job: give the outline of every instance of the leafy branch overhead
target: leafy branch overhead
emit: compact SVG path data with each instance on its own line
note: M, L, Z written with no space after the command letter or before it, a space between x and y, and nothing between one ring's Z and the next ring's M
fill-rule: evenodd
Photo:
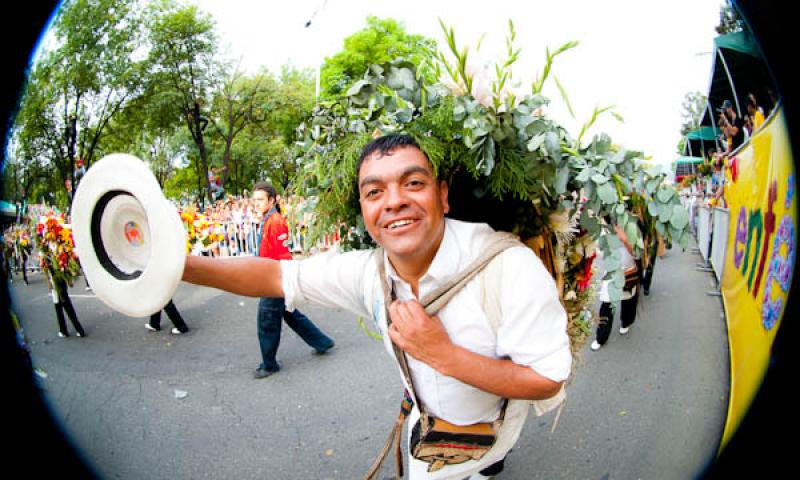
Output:
M361 147L371 139L373 132L401 132L413 135L429 157L439 177L452 181L468 176L476 199L504 201L517 216L508 228L526 239L540 237L549 238L560 229L549 220L554 215L577 220L577 226L595 241L603 253L612 300L619 298L624 280L619 250L620 243L614 235L604 235L617 223L626 233L637 254L642 254L646 242L658 236L685 247L688 240L688 217L673 188L664 183L665 175L644 167L642 153L613 144L606 134L595 134L587 144L584 140L600 115L611 112L620 122L622 118L610 107L596 108L575 137L544 113L550 101L541 92L557 57L578 45L571 41L546 54L544 70L537 76L528 95L512 92L512 69L521 52L513 46L516 33L510 21L506 57L491 70L485 66L476 66L470 50L458 46L454 30L441 23L450 56L438 51L431 65L423 66L439 73L436 81L428 81L416 64L402 58L367 68L362 77L351 85L343 97L318 103L311 119L298 129L303 168L297 185L304 195L319 197L318 234L342 221L357 227L355 245L370 243L362 227L355 188L355 167ZM571 114L573 110L563 86L556 78L557 87ZM646 226L643 232L636 225L640 221Z

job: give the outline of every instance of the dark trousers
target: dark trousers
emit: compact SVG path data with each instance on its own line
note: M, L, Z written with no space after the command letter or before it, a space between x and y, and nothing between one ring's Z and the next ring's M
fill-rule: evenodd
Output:
M653 275L655 263L656 263L657 256L653 255L650 259L650 263L645 270L645 274L641 284L643 291L649 293L651 283Z
M162 309L165 311L175 327L176 328L183 333L186 333L189 329L173 302L171 299L168 304ZM151 315L149 324L157 330L160 330L161 314L161 310Z
M283 298L271 298L265 297L260 299L257 318L257 330L262 358L261 368L270 371L276 371L280 369L276 357L281 335L282 319L293 330L310 346L319 352L324 352L333 346L334 342L317 327L303 314L298 309L291 313L285 309L285 302Z
M65 335L68 335L68 331L64 314L66 312L76 332L83 336L86 336L84 330L78 319L72 303L68 294L66 285L61 282L56 282L56 290L58 301L55 305L56 314L60 332Z
M599 313L599 323L597 329L596 341L601 345L605 344L608 339L612 329L614 313L610 303L604 301L601 305ZM627 328L634 323L636 315L636 309L638 301L638 290L635 295L629 299L621 301L621 310L620 315L622 326Z
M26 267L28 256L27 254L23 252L21 256L21 268L23 279L25 284L29 283L27 278Z

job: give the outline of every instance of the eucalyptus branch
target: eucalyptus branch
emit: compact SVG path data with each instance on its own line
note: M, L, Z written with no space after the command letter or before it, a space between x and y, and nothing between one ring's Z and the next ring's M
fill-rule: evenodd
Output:
M532 94L540 94L542 90L545 81L549 75L555 57L579 45L579 42L575 41L571 41L564 44L551 54L549 48L546 49L546 56L547 58L544 69L542 74L537 76L533 83L532 90Z
M600 115L614 108L614 106L612 105L603 108L595 107L595 108L591 117L588 121L584 123L578 136L575 143L575 148L578 149L580 148L581 140L583 136L594 124Z

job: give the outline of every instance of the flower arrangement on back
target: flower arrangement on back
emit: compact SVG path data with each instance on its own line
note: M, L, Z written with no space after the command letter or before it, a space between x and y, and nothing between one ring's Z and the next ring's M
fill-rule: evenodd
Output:
M38 247L42 269L47 271L55 282L72 286L75 278L80 274L80 265L74 249L74 243L71 226L65 223L63 214L56 214L51 211L40 218L36 226L36 243Z
M489 223L494 229L515 233L536 252L555 279L568 314L574 353L580 350L588 338L593 318L593 267L596 249L602 250L606 259L606 279L611 279L610 296L619 298L625 280L613 235L601 235L611 228L602 218L609 218L625 230L637 250L645 249L643 239L636 228L637 219L627 203L634 192L643 192L645 206L661 235L685 246L688 239L688 217L672 187L663 183L665 175L643 167L643 154L614 145L608 135L598 134L587 143L584 139L601 114L610 113L621 120L612 107L596 108L576 137L545 114L549 101L541 92L556 57L578 45L572 41L547 54L545 66L527 93L512 87L512 67L521 53L514 45L516 33L510 20L506 58L494 66L494 80L484 62L474 62L471 50L458 47L453 30L442 24L451 58L440 52L429 62L418 66L401 59L382 65L370 65L362 79L354 83L343 98L318 104L311 120L299 128L302 168L294 187L305 197L318 197L318 216L310 234L318 236L341 220L355 228L350 249L371 244L359 212L355 184L357 155L374 133L402 132L411 135L426 153L438 177L450 184L450 217L468 221ZM572 107L561 83L554 79L570 114ZM438 84L426 84L424 78L439 78Z

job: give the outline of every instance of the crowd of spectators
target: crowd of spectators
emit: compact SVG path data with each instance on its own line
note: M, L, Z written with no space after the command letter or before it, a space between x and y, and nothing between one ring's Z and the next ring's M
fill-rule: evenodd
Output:
M731 101L726 99L718 110L717 128L721 131L717 144L720 148L710 148L706 151L703 165L697 168L696 175L687 182L682 191L683 200L690 212L690 218L695 219L694 214L698 206L719 207L727 207L725 196L725 184L737 176L737 167L734 153L764 126L765 122L777 105L777 101L770 90L766 110L758 101L754 93L748 93L746 100L746 113L739 116ZM691 221L693 231L695 226Z
M208 206L201 212L224 229L224 239L212 245L203 253L212 256L250 256L256 253L261 219L246 191L242 196L228 195ZM324 237L318 242L311 246L307 240L307 230L313 215L313 202L298 196L289 196L280 200L281 212L289 225L291 235L287 245L293 254L302 254L327 249L339 242L340 238L336 233ZM191 208L200 211L196 204L182 208Z

